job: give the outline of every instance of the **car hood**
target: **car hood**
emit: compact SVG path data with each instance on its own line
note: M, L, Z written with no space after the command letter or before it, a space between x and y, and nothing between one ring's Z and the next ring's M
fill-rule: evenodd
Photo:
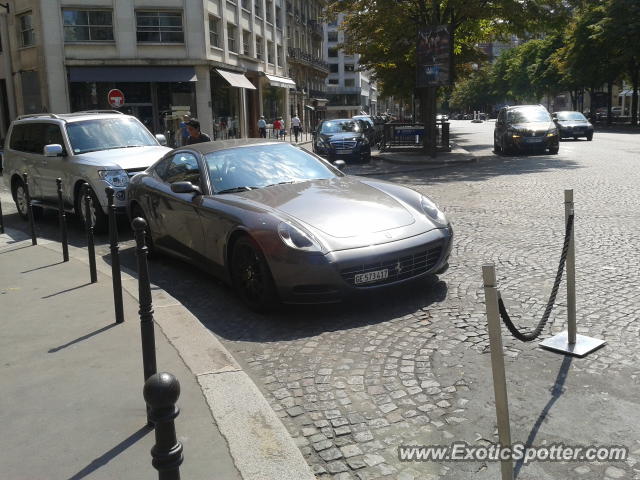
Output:
M134 147L105 150L92 152L76 155L76 158L85 164L113 169L139 169L148 167L172 149L161 146L145 146L143 147Z
M355 138L359 138L363 135L359 132L345 132L343 133L335 133L331 134L321 133L320 136L323 140L328 141L333 141L350 140Z
M331 179L319 180L276 186L244 192L236 196L261 204L322 232L327 235L338 238L354 237L407 226L415 223L415 218L405 205L391 195L351 177L336 177Z
M555 124L551 122L532 122L528 123L512 124L512 130L525 131L542 131L542 130L546 131L555 128Z
M558 120L558 125L563 127L584 126L591 126L590 122L581 120Z

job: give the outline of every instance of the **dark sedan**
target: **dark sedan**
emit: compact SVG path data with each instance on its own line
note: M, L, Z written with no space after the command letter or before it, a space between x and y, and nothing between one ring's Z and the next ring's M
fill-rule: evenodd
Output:
M580 137L584 137L589 141L593 140L594 127L582 113L575 111L560 111L552 114L553 121L557 125L560 137L561 138L572 138L577 139Z
M449 222L431 200L416 191L382 180L347 176L323 159L288 143L249 139L208 142L175 149L145 171L131 179L127 192L130 216L146 218L149 227L148 240L152 249L163 250L193 263L233 285L243 301L254 310L265 310L279 301L294 303L312 303L337 301L352 293L386 287L447 269L453 234Z
M368 124L362 120L354 119L335 119L322 121L314 133L313 143L312 147L314 152L331 159L342 158L367 162L371 159L371 149L373 134L373 130L368 128Z

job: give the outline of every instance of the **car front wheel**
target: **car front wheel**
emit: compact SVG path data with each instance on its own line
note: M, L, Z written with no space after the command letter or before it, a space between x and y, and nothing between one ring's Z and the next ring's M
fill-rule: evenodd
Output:
M96 232L103 233L108 230L108 216L104 213L97 197L95 193L91 187L89 187L88 191L90 198L89 205L91 221ZM80 217L83 224L86 222L86 216L85 197L86 193L84 188L80 188L76 197L75 213Z
M248 307L257 312L265 312L273 309L278 302L275 286L268 265L260 248L254 240L248 237L242 237L234 244L231 262L231 275L234 288L241 299Z

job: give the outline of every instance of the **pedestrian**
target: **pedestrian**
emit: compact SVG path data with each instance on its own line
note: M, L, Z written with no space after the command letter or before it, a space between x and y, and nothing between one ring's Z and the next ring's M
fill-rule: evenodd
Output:
M297 112L292 119L291 122L296 143L298 142L298 138L300 134L301 128L301 122L299 118Z
M262 114L259 118L258 123L259 133L259 137L264 138L266 138L266 122L263 115Z
M272 132L273 130L273 137L274 135L276 139L279 138L279 134L281 127L281 122L279 118L276 118L273 122L273 127Z
M282 117L279 118L280 127L279 131L279 135L284 141L286 134L285 123Z
M186 141L185 145L189 145L199 143L211 141L210 137L206 134L200 131L200 122L196 119L191 118L187 124L189 135Z
M187 128L187 124L190 120L191 118L189 114L185 114L182 118L182 123L181 121L179 125L180 135L180 142L179 146L182 146L188 144L186 143L188 136L189 138L189 133Z

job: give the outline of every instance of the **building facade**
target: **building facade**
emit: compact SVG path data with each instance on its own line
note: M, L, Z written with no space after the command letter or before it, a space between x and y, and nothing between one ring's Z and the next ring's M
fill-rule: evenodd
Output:
M346 42L343 32L339 27L344 17L340 14L336 21L325 25L325 54L329 65L330 71L327 81L327 97L329 101L327 108L327 118L348 118L365 112L372 115L377 115L377 90L369 72L360 70L359 55L348 55L338 46Z
M152 132L169 134L170 141L178 139L180 117L187 113L199 119L203 131L215 138L257 136L257 120L262 114L268 122L282 116L289 126L292 104L297 104L297 84L289 77L288 58L287 12L283 0L81 0L8 0L8 12L0 8L0 38L2 45L0 72L0 125L4 133L11 119L20 114L43 112L61 113L89 109L116 109L137 116ZM315 15L320 11L316 1L303 1L307 8L312 4ZM307 42L308 49L319 47L317 42ZM314 86L318 78L311 77Z

